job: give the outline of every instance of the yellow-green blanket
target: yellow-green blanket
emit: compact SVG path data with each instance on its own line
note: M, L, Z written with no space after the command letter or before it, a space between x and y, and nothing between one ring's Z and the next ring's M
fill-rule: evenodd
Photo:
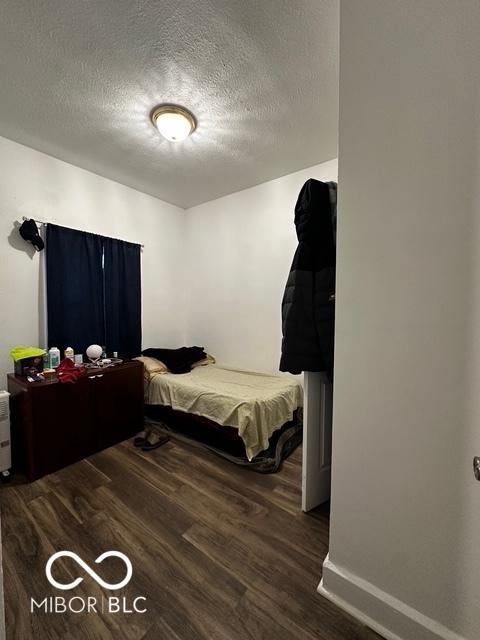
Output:
M11 350L10 354L14 361L16 362L23 359L35 357L39 357L45 355L46 351L43 349L27 346L16 346Z
M292 419L294 411L303 405L303 391L301 385L291 377L225 368L218 365L209 365L195 368L188 374L154 374L146 384L145 393L145 400L147 404L170 406L174 409L205 417L219 424L237 428L246 448L246 453L249 460L269 446L269 439L273 432Z

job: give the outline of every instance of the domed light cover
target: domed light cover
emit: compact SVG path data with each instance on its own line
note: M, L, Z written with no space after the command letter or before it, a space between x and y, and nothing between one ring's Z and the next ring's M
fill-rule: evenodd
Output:
M166 104L158 106L154 109L151 115L151 119L153 123L164 138L172 142L178 142L186 139L196 128L196 122L193 114L186 109L177 105Z

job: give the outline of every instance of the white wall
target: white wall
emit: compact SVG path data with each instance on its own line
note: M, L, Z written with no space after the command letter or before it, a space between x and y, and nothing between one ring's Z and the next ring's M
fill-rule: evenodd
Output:
M156 345L177 346L185 342L184 307L184 210L1 137L0 139L0 389L6 385L5 373L12 370L9 349L18 344L39 344L39 254L31 251L31 246L24 242L14 228L14 221L20 221L23 215L67 226L145 244L142 256L143 288L143 342L145 346Z
M326 181L337 179L337 161L333 160L189 209L187 215L188 258L189 262L187 289L188 296L187 339L189 343L202 345L224 364L278 373L281 342L281 301L297 242L294 224L294 208L301 186L310 177Z
M461 637L478 640L480 624L480 486L472 476L472 456L480 453L480 340L479 71L480 5L477 0L401 0L341 0L338 267L331 536L329 564L324 568L325 593L381 624L386 637L418 640Z

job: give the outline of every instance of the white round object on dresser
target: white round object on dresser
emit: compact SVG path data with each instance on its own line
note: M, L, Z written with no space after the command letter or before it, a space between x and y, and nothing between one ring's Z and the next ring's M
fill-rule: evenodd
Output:
M101 346L96 344L92 344L87 348L86 353L89 359L93 362L95 362L101 357L103 350Z

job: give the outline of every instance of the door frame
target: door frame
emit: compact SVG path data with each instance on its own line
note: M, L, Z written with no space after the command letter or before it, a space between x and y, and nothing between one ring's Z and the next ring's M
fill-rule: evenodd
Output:
M306 372L304 374L304 398L302 472L302 511L306 512L330 500L331 478L332 424L333 402L333 385L324 372Z

